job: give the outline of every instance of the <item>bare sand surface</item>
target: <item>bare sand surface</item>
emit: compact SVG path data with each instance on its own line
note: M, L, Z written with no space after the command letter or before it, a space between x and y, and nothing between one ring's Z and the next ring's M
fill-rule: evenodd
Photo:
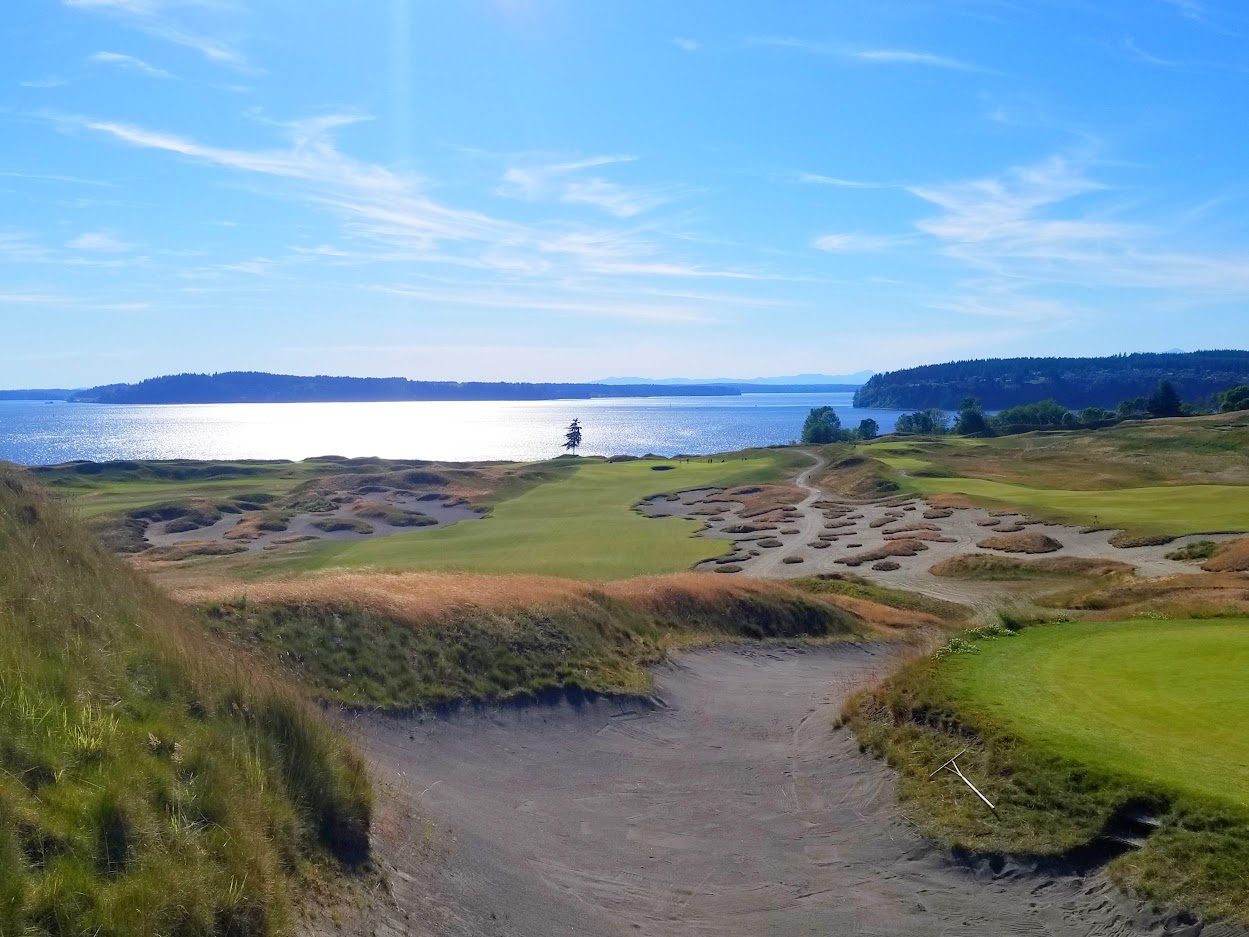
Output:
M657 706L623 700L474 712L442 718L356 717L348 726L386 792L376 844L390 883L337 917L310 921L308 934L526 935L785 937L801 935L1112 937L1148 934L1227 936L1242 932L1158 915L1121 896L1099 871L1039 872L1008 863L961 865L913 831L899 813L890 769L858 751L851 734L832 725L849 692L893 666L891 652L879 647L846 645L814 649L734 648L683 654L658 672Z

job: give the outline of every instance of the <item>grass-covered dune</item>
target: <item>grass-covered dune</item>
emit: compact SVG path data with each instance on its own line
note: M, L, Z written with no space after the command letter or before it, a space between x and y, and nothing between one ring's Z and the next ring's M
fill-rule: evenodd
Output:
M207 636L184 608L163 597L18 473L1 470L0 489L0 934L129 937L136 935L268 935L284 929L293 882L323 861L359 862L367 857L371 794L362 764L284 686Z
M783 583L685 573L596 584L541 576L502 576L424 572L391 573L348 572L248 584L219 584L187 592L180 597L202 608L212 629L266 655L314 686L323 698L350 705L393 709L422 708L460 701L493 701L533 698L556 690L635 695L649 691L652 679L645 666L662 660L668 651L692 645L741 640L830 640L933 631L966 612L958 606L848 581Z
M1041 624L1015 633L999 627L954 642L933 658L916 661L853 703L847 714L862 743L886 757L902 774L902 795L924 831L961 849L988 853L1047 856L1079 863L1132 842L1108 867L1114 878L1129 889L1164 905L1249 923L1249 734L1249 687L1242 664L1249 652L1249 619L1149 620ZM961 769L997 807L991 811L952 773L932 771L958 752Z

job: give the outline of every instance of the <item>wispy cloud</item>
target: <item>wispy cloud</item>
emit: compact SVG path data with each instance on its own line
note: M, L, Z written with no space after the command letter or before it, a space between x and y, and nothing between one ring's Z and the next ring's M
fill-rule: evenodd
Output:
M1147 289L1213 297L1249 296L1249 254L1208 254L1174 249L1165 232L1150 225L1119 221L1111 187L1090 176L1088 160L1055 155L1037 164L1014 167L996 176L949 184L912 187L909 191L942 212L920 221L916 227L935 240L940 253L977 271L973 295L962 300L963 309L1015 308L1023 315L1040 314L1042 300L1025 291L1043 291L1058 287ZM1001 302L1004 295L1011 296L1011 304Z
M211 146L186 137L118 122L76 117L56 118L65 128L91 131L134 146L167 152L205 165L267 177L287 184L273 191L335 213L343 219L345 237L374 245L369 261L424 261L520 275L549 276L578 272L618 277L671 277L755 280L775 278L755 271L700 265L672 258L653 237L637 232L580 227L570 230L566 220L524 224L437 202L424 192L425 181L347 155L336 146L331 132L362 119L357 115L332 114L282 125L291 142L286 148L247 150ZM659 195L646 196L635 190L617 189L593 179L561 180L555 189L557 202L582 201L604 208L623 219L658 203ZM630 161L631 157L605 156L509 171L504 180L516 193L536 196L552 178L583 169Z
M67 7L111 16L129 24L154 37L196 51L207 60L242 71L254 72L241 52L229 41L219 36L216 31L188 23L185 18L189 12L219 20L224 16L235 14L239 8L226 0L195 0L189 3L176 0L62 0Z
M832 233L815 238L811 245L819 250L831 253L854 253L882 251L900 244L900 238L887 236L859 233Z
M18 83L22 87L34 89L53 89L67 86L69 81L58 77L47 77L49 78L23 80Z
M89 56L87 60L90 64L105 65L142 74L151 77L166 79L171 79L175 77L172 73L152 65L141 59L126 54L106 51L100 51Z
M794 177L794 181L804 184L822 185L847 188L866 189L874 189L895 187L895 183L879 183L855 180L809 172L797 172Z
M629 218L665 204L673 198L673 188L657 186L625 186L597 176L584 177L577 175L589 169L635 162L638 157L627 155L607 155L584 158L523 164L506 168L497 195L528 200L553 199L567 203L592 205L621 218Z
M113 231L98 231L86 232L68 242L66 246L74 250L107 253L123 253L131 250L132 246L119 238Z
M958 71L990 73L994 70L952 57L933 53L927 51L891 48L885 49L870 49L858 48L836 43L792 37L754 37L749 40L749 45L796 49L803 52L874 64L889 65L920 66Z
M676 37L671 40L672 44L683 51L688 52L695 52L701 49L702 45L700 41L690 38Z

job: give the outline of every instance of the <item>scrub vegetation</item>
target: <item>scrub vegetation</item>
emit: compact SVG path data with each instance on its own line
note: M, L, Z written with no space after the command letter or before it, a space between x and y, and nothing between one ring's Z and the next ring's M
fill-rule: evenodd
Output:
M0 933L7 935L266 935L282 931L299 878L324 863L363 863L367 858L371 795L363 766L281 681L205 634L184 608L162 597L147 581L116 558L23 475L4 469L0 474L0 698Z

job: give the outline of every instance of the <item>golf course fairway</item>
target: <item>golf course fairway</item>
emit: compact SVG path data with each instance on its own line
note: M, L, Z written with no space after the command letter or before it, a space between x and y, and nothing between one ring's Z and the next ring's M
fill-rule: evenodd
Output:
M781 481L793 474L786 456L772 454L721 461L657 462L649 460L585 464L569 477L541 485L496 507L487 519L434 531L406 533L337 545L310 555L313 567L364 566L407 569L469 570L477 572L542 574L581 579L605 580L686 570L700 561L729 551L733 543L695 538L703 524L679 518L650 519L633 510L633 505L654 494L706 487L719 487Z
M1011 637L979 642L978 653L951 657L942 667L942 676L952 696L991 718L1024 741L1079 762L1148 781L1165 788L1212 797L1244 807L1249 802L1249 685L1244 666L1249 657L1249 619L1219 620L1137 620L1119 623L1084 622L1036 626Z

